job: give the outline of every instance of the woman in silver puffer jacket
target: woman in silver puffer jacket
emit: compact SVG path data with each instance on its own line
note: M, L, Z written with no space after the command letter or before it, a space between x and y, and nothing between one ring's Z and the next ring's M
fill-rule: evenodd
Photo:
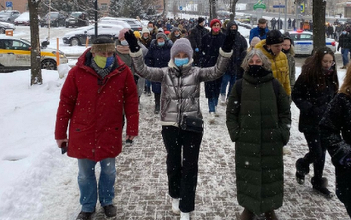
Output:
M202 118L199 101L201 82L214 80L222 76L226 70L232 54L231 48L234 41L234 36L228 35L219 55L217 62L214 67L205 68L193 67L193 50L188 39L184 38L178 39L171 48L171 59L168 64L168 67L160 68L154 68L146 66L143 59L142 52L134 41L134 36L127 32L125 36L130 46L132 59L136 72L142 77L151 81L161 82L161 113L162 135L167 153L167 169L169 193L172 198L172 210L174 213L181 214L181 220L185 220L190 218L190 212L194 210L195 204L195 192L197 183L198 163L199 150L203 135Z

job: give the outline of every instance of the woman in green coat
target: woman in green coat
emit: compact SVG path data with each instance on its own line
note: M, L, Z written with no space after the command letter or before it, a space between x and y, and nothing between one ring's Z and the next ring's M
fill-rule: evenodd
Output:
M264 213L267 219L277 219L274 210L282 206L283 200L283 156L282 152L283 146L289 141L291 118L289 100L288 96L280 83L273 76L269 59L259 49L254 49L248 52L241 66L245 71L242 79L236 82L229 97L226 113L227 117L226 123L231 139L235 144L236 183L237 187L237 197L239 204L245 208L241 215L241 219L253 219L257 215Z

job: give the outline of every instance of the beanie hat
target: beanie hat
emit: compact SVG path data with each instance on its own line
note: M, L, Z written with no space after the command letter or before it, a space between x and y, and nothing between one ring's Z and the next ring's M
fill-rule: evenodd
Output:
M145 27L144 27L141 32L141 34L147 33L150 34L150 31Z
M173 29L172 27L171 33L175 33L173 32L178 31L180 32L180 29L176 27L174 27Z
M253 37L250 43L250 46L253 47L262 40L258 37Z
M186 38L181 38L177 40L176 40L172 47L171 48L171 59L175 59L174 58L178 53L182 52L187 54L189 58L189 60L192 59L193 55L193 50L191 46L190 41Z
M114 41L110 38L105 36L101 36L97 38L94 41L90 51L91 53L104 52L115 52L115 46Z
M129 29L127 28L122 28L124 29L120 30L118 37L119 40L121 40L121 38L124 38L125 33L129 31Z
M272 30L268 32L266 38L266 45L270 45L282 43L284 42L284 38L282 34L279 30Z
M163 40L167 40L167 37L165 33L164 32L160 32L156 35L156 39L160 38L161 37L165 39Z
M158 30L158 32L164 32L164 29L160 27Z
M234 25L236 26L236 30L238 30L238 24L237 26L236 22L227 20L228 21L226 25L226 29L229 33L231 27Z
M141 35L139 31L134 31L133 33L135 37L139 39L140 37L141 39Z
M221 20L215 19L214 19L210 22L210 26L212 29L212 27L215 23L219 23L221 27L221 25L222 25L220 21Z
M205 20L203 17L199 17L198 20L199 25L201 23Z

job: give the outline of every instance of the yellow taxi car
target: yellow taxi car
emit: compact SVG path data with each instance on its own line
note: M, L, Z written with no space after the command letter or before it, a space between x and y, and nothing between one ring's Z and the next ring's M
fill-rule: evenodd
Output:
M17 70L29 69L31 65L31 57L30 59L31 51L31 47L30 43L26 40L13 37L9 36L0 36L0 72L12 71ZM55 70L57 69L56 54L56 49L50 48L41 48L41 69ZM59 50L59 63L64 64L68 62L68 60L63 52Z

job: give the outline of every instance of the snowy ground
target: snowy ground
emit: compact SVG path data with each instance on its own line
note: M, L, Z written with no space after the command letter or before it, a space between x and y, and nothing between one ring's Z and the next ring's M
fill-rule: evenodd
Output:
M59 79L58 71L49 71L43 70L44 85L30 86L30 71L17 71L12 73L0 74L0 101L0 130L1 136L0 153L0 220L15 220L19 219L34 220L42 220L53 219L57 220L74 219L79 211L79 191L77 185L77 164L76 160L61 154L54 141L54 124L59 99L59 95L64 79ZM170 208L169 200L167 196L167 179L165 169L165 152L162 142L158 117L153 114L153 97L142 96L141 100L142 108L140 112L140 136L136 138L133 146L125 147L123 152L117 159L116 165L118 173L116 185L116 197L115 202L119 210L118 219L177 219L168 211L163 211ZM207 101L202 93L201 106L205 120L205 131L200 158L200 164L198 189L196 201L197 207L193 215L197 219L233 219L242 210L236 203L233 144L230 140L225 123L225 106L219 106L220 117L215 125L209 125L206 120L208 113ZM293 121L290 141L288 145L292 150L292 155L284 155L285 163L286 194L283 207L277 212L282 219L348 219L345 209L337 199L327 200L311 192L308 176L306 186L298 186L293 179L294 175L294 164L297 158L303 155L307 148L303 135L297 130L298 110L292 103L292 117ZM334 190L334 170L328 154L325 171L330 183L330 190ZM72 47L60 45L61 49L66 53L84 51L85 47ZM21 30L16 30L15 35L25 35L25 27ZM343 79L346 70L339 70L339 80ZM301 68L297 67L295 72L300 73ZM59 28L56 33L62 32ZM52 45L56 44L53 38ZM220 197L222 202L217 203ZM320 211L325 215L319 215Z

